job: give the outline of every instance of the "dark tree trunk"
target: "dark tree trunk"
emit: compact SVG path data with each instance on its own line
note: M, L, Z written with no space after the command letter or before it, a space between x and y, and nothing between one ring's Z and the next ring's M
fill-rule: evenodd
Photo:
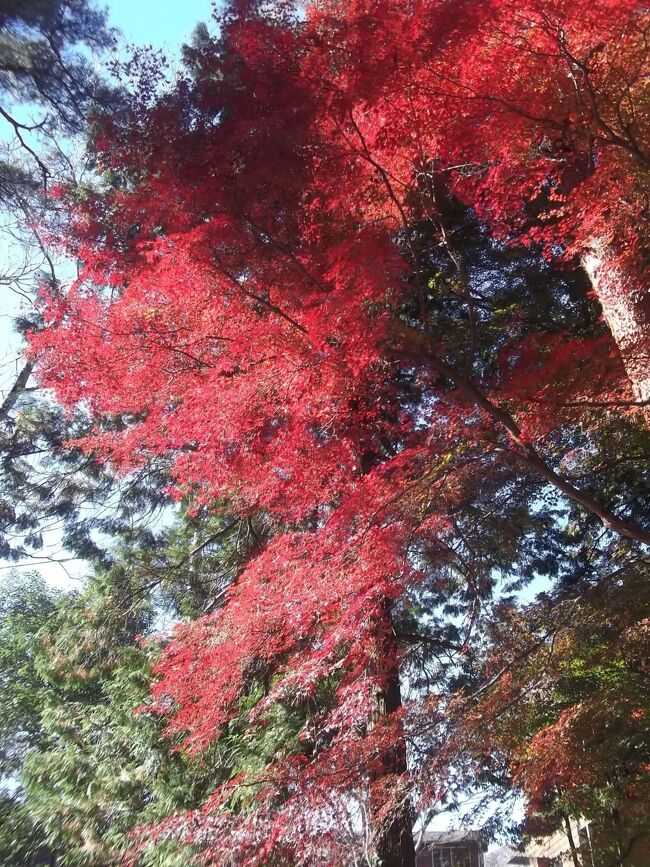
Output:
M4 399L0 408L0 422L4 422L22 394L23 394L27 386L27 383L33 371L34 366L34 362L31 360L26 362L16 378L12 387Z
M378 863L382 867L415 867L415 848L413 838L413 819L410 799L406 796L403 801L392 814L390 819L376 832L378 837L376 848ZM402 705L397 654L397 644L394 635L390 613L390 604L385 602L385 616L388 627L386 631L388 637L384 638L383 668L383 688L377 695L377 719L391 714L400 709ZM383 758L383 767L384 773L397 775L407 773L407 760L405 739L401 736Z
M582 867L577 848L574 839L569 817L564 816L565 831L569 844L572 862L575 867Z

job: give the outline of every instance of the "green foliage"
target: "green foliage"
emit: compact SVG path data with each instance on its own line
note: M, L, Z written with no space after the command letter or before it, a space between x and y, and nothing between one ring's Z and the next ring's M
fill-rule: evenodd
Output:
M125 612L104 605L93 608L93 598L81 597L77 605L59 610L44 637L46 650L42 663L60 695L43 710L43 726L47 734L44 746L31 751L22 770L29 808L43 828L49 842L64 852L63 861L66 865L106 864L115 862L126 843L126 835L136 824L149 822L191 801L197 792L205 795L205 769L190 766L166 743L160 741L160 725L152 715L133 713L147 696L156 644L138 645L135 630L147 623L147 612L137 611L125 617Z
M219 604L228 585L269 530L262 519L241 521L226 514L184 516L154 534L142 528L123 529L121 546L115 547L106 566L97 566L82 594L56 593L36 573L12 574L3 584L0 606L0 684L4 698L0 708L0 767L15 793L4 798L0 859L3 864L23 864L43 841L59 853L65 867L114 864L128 845L128 834L136 825L147 825L176 811L198 806L232 766L253 773L265 756L277 750L291 750L297 729L291 709L272 708L264 738L258 743L247 735L244 717L212 760L192 762L175 750L173 741L161 739L162 722L151 712L133 713L146 704L161 641L155 637L160 626ZM149 867L178 867L187 863L187 849L172 842L149 850L143 863Z
M44 743L47 737L41 714L45 703L54 696L55 689L43 675L39 662L39 633L56 611L58 594L49 588L36 572L21 573L11 572L0 583L0 717L0 787L2 791L0 803L0 863L9 867L24 867L30 856L43 841L42 831L25 802L19 776L29 751Z
M1 793L0 798L0 863L5 867L23 867L30 863L30 858L42 843L43 839L39 829L35 826L31 815L27 807L18 796Z
M56 611L57 596L37 573L31 572L21 574L11 572L0 583L0 690L2 697L0 704L0 779L13 776L20 768L27 751L43 738L41 712L45 696L53 692L54 688L44 677L39 665L39 632Z
M84 129L86 114L93 104L109 106L111 93L96 76L89 53L101 53L114 43L114 34L106 27L105 14L93 9L86 0L23 0L3 4L0 13L0 115L9 135L4 137L12 143L3 145L2 169L0 173L0 200L2 204L24 203L24 193L40 182L45 184L51 172L33 136L69 135ZM35 120L28 119L20 109L28 105L41 113ZM16 161L17 154L25 158L23 165Z

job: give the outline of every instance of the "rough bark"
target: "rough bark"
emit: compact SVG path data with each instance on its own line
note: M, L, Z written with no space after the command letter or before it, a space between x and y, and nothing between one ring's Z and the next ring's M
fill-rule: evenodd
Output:
M650 287L648 278L639 284L619 266L605 242L597 240L582 258L582 265L590 279L596 296L602 308L604 316L619 350L624 366L637 398L641 402L650 402Z
M394 812L390 821L380 829L376 849L378 864L382 867L415 867L415 849L413 837L413 819L410 801L406 798ZM386 639L384 649L384 661L387 665L383 688L377 695L377 717L386 716L400 709L402 705L397 655L397 647L395 639ZM384 758L384 773L402 774L407 772L406 746L404 739L400 738ZM386 618L390 621L389 603L386 603Z

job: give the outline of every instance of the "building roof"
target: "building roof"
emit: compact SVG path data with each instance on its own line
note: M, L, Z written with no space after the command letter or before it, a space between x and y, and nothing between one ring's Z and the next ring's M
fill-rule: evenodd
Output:
M523 852L507 846L503 846L488 853L485 858L485 867L510 867L510 865L530 865L530 858Z
M432 832L425 832L422 838L422 845L426 847L437 846L454 845L473 842L479 844L485 852L487 848L487 844L481 831L471 830L458 830L456 831Z

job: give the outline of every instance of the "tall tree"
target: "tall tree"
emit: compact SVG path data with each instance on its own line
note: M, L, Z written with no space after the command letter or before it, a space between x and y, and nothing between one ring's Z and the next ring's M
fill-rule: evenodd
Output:
M405 703L403 673L419 658L418 684L447 695L455 678L470 678L476 620L498 574L524 581L541 572L555 577L575 571L574 552L561 548L565 523L579 528L581 557L633 558L650 536L640 494L647 494L639 411L609 337L599 324L580 272L558 269L561 250L550 248L545 262L534 249L505 247L459 203L450 164L441 163L438 104L424 86L429 67L467 36L480 38L483 8L469 3L460 22L449 5L343 2L293 18L285 4L236 3L221 19L221 39L196 45L187 75L161 97L144 86L126 115L104 117L95 145L107 182L80 202L72 189L62 194L71 214L68 244L85 266L69 293L43 298L46 328L31 337L43 380L68 406L85 405L96 425L79 446L127 470L161 458L170 461L175 492L208 509L226 495L243 520L263 509L275 527L273 536L227 591L223 608L177 630L159 665L153 708L167 720L167 734L198 757L222 743L244 712L250 729L259 733L290 707L301 733L243 776L234 767L200 810L168 818L148 839L174 836L198 848L203 863L349 863L355 858L395 865L413 863L412 806L423 812L456 797L452 763L441 765L428 745L446 706L417 693ZM558 229L556 248L566 246L565 229Z

